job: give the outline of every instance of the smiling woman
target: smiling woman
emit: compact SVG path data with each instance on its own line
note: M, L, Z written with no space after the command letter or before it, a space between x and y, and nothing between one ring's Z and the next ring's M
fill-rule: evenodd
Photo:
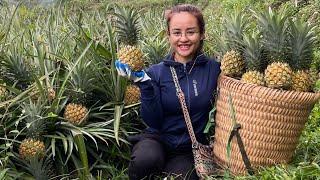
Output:
M217 79L220 73L220 64L204 55L202 49L204 37L205 27L204 19L200 10L196 6L185 4L175 6L165 12L165 16L167 23L167 37L171 47L171 52L165 57L161 63L153 65L145 72L141 70L138 80L134 81L141 91L141 115L143 120L148 126L144 133L134 137L133 147L129 169L129 175L130 179L141 179L160 173L175 174L177 179L198 179L194 166L194 160L192 152L192 143L185 120L185 116L178 98L175 83L180 87L184 94L185 99L185 110L189 113L195 137L198 142L204 144L209 144L203 131L208 120L209 112L212 108L213 94L217 87ZM129 66L116 64L119 74L132 79L136 72L132 73L130 69L121 67L127 67Z

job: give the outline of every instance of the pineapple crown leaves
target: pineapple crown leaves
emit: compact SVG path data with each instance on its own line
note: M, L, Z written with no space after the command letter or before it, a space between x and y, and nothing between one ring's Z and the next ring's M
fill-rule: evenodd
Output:
M30 66L27 62L26 59L23 58L21 54L20 54L14 50L13 52L9 52L10 54L5 55L1 56L0 64L2 68L1 70L3 74L4 78L12 82L13 83L17 82L18 87L22 89L25 89L32 82L33 78L32 71Z
M225 35L229 48L230 48L242 51L241 50L242 44L239 42L241 42L243 38L243 34L247 29L249 21L248 17L241 11L238 10L234 12L236 13L230 15L225 18L224 29Z
M46 117L46 109L44 106L44 104L42 104L38 101L37 103L34 103L30 100L31 101L22 103L21 107L22 111L22 115L21 118L26 122L27 134L28 137L36 138L40 138L41 135L45 130L48 123Z
M259 26L263 36L262 42L265 49L274 57L273 60L280 61L286 60L285 53L287 50L287 41L288 33L287 35L288 25L288 17L289 15L285 9L276 13L271 10L273 9L269 8L269 10L263 11L259 13L252 10L254 16L257 18Z
M50 158L52 157L40 158L36 156L28 160L24 160L19 158L18 159L19 155L16 155L16 159L18 163L16 164L19 166L23 169L24 169L29 173L37 180L42 180L55 179L55 174L52 161Z
M68 82L69 86L68 87L71 94L73 94L73 99L77 99L81 101L81 99L85 98L85 94L87 94L91 93L94 87L95 82L95 78L93 73L94 71L92 64L92 61L87 61L83 58L79 63L75 65L75 67L71 73L70 78ZM71 70L74 65L71 61L68 65L67 70Z
M263 65L264 64L263 59L263 54L262 45L260 41L261 38L261 34L258 32L257 31L253 31L252 34L247 34L246 32L243 36L243 42L242 40L243 46L243 53L246 64L247 70L257 70L257 71L261 72L264 70Z
M139 12L135 10L131 7L126 8L124 7L115 6L115 10L114 15L116 18L115 26L116 28L116 32L118 36L120 42L127 45L135 45L138 43L139 35L141 31L140 17L138 13Z
M313 48L316 42L316 36L314 32L315 26L311 26L306 22L305 22L301 19L296 19L295 21L291 20L289 20L290 25L289 38L290 45L289 48L289 52L290 64L293 69L309 69L311 65L312 61L313 53Z

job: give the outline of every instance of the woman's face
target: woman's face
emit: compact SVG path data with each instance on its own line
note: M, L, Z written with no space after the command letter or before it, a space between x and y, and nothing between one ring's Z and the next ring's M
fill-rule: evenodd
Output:
M204 35L199 33L201 32L200 31L196 17L191 14L187 12L182 12L178 13L175 13L172 17L169 24L169 29L168 36L171 47L175 54L175 60L182 63L185 63L191 60L194 56L196 52L200 45L200 40L204 39Z

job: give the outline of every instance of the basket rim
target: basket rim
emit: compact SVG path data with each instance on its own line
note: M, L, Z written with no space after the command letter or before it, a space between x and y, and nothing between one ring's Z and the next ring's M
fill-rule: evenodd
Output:
M261 86L253 84L246 83L241 81L241 80L226 76L227 75L220 74L218 80L218 88L220 89L223 87L229 86L230 83L235 92L236 91L240 90L243 92L250 90L250 92L255 92L256 96L259 97L274 95L275 96L290 95L290 97L294 97L294 99L302 99L307 98L308 100L316 102L320 99L320 92L302 92L290 90L278 89L270 88L265 86ZM253 93L243 93L245 94L249 94L251 95ZM228 84L228 85L225 84L229 83Z

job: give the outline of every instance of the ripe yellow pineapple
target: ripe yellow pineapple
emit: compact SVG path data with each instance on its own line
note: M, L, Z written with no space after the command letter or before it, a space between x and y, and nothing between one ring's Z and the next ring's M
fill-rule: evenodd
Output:
M224 35L223 39L226 39L222 43L220 47L224 53L221 62L221 69L223 74L230 77L241 77L242 75L245 71L245 62L243 56L243 47L242 49L243 33L244 33L246 28L247 28L248 22L246 17L242 12L238 11L229 16L225 17L224 28Z
M242 76L241 81L251 84L253 84L261 86L265 86L264 74L260 72L256 71L249 71L245 73Z
M118 53L118 57L121 61L123 63L128 64L133 71L139 71L143 69L144 65L143 54L141 50L134 46L127 45L120 49Z
M313 80L310 73L306 71L300 70L299 70L293 74L292 79L292 90L297 91L303 92L307 92L311 90L312 89L313 81Z
M287 89L291 87L292 81L292 71L289 65L290 64L278 62L271 63L273 64L268 65L265 71L265 77L266 85L271 88L282 89Z
M280 13L274 12L270 9L268 10L259 12L259 13L253 11L254 16L257 18L259 27L262 34L262 40L264 49L267 54L268 60L268 65L265 71L265 77L266 85L271 88L284 89L289 89L292 83L292 72L291 68L287 62L289 61L285 53L287 49L288 25L288 12L284 11Z
M244 56L245 59L247 72L242 75L241 81L251 84L260 85L258 86L263 86L265 85L264 74L260 72L263 71L264 67L262 66L264 65L262 57L262 46L260 42L259 33L253 32L251 35L245 34L243 36Z
M86 122L88 114L88 109L84 106L81 104L70 103L65 107L64 117L66 120L74 125L80 125Z
M295 71L293 75L292 90L297 91L307 92L312 90L315 83L315 79L314 72L310 69L312 61L313 51L314 44L316 40L316 36L313 30L313 27L309 26L308 23L300 19L298 19L293 22L291 19L290 24L290 33L289 40L290 44L289 49L290 65Z
M23 140L19 147L19 153L20 157L27 160L35 157L42 158L44 157L46 149L45 150L45 145L43 141L37 140L32 138L28 138Z
M136 103L140 102L140 90L137 86L133 85L128 85L130 86L127 86L125 93L124 101L126 105L136 104Z
M226 52L223 57L221 63L221 69L223 74L230 77L238 77L242 75L245 69L245 64L244 60L242 56L238 51L232 50L227 52Z
M117 7L115 12L116 20L115 27L116 25L116 30L119 40L121 44L120 49L117 54L121 62L124 63L128 64L133 71L139 71L143 69L144 65L143 54L141 50L137 47L139 35L141 28L139 24L139 15L137 11L136 11L132 8L125 8Z

